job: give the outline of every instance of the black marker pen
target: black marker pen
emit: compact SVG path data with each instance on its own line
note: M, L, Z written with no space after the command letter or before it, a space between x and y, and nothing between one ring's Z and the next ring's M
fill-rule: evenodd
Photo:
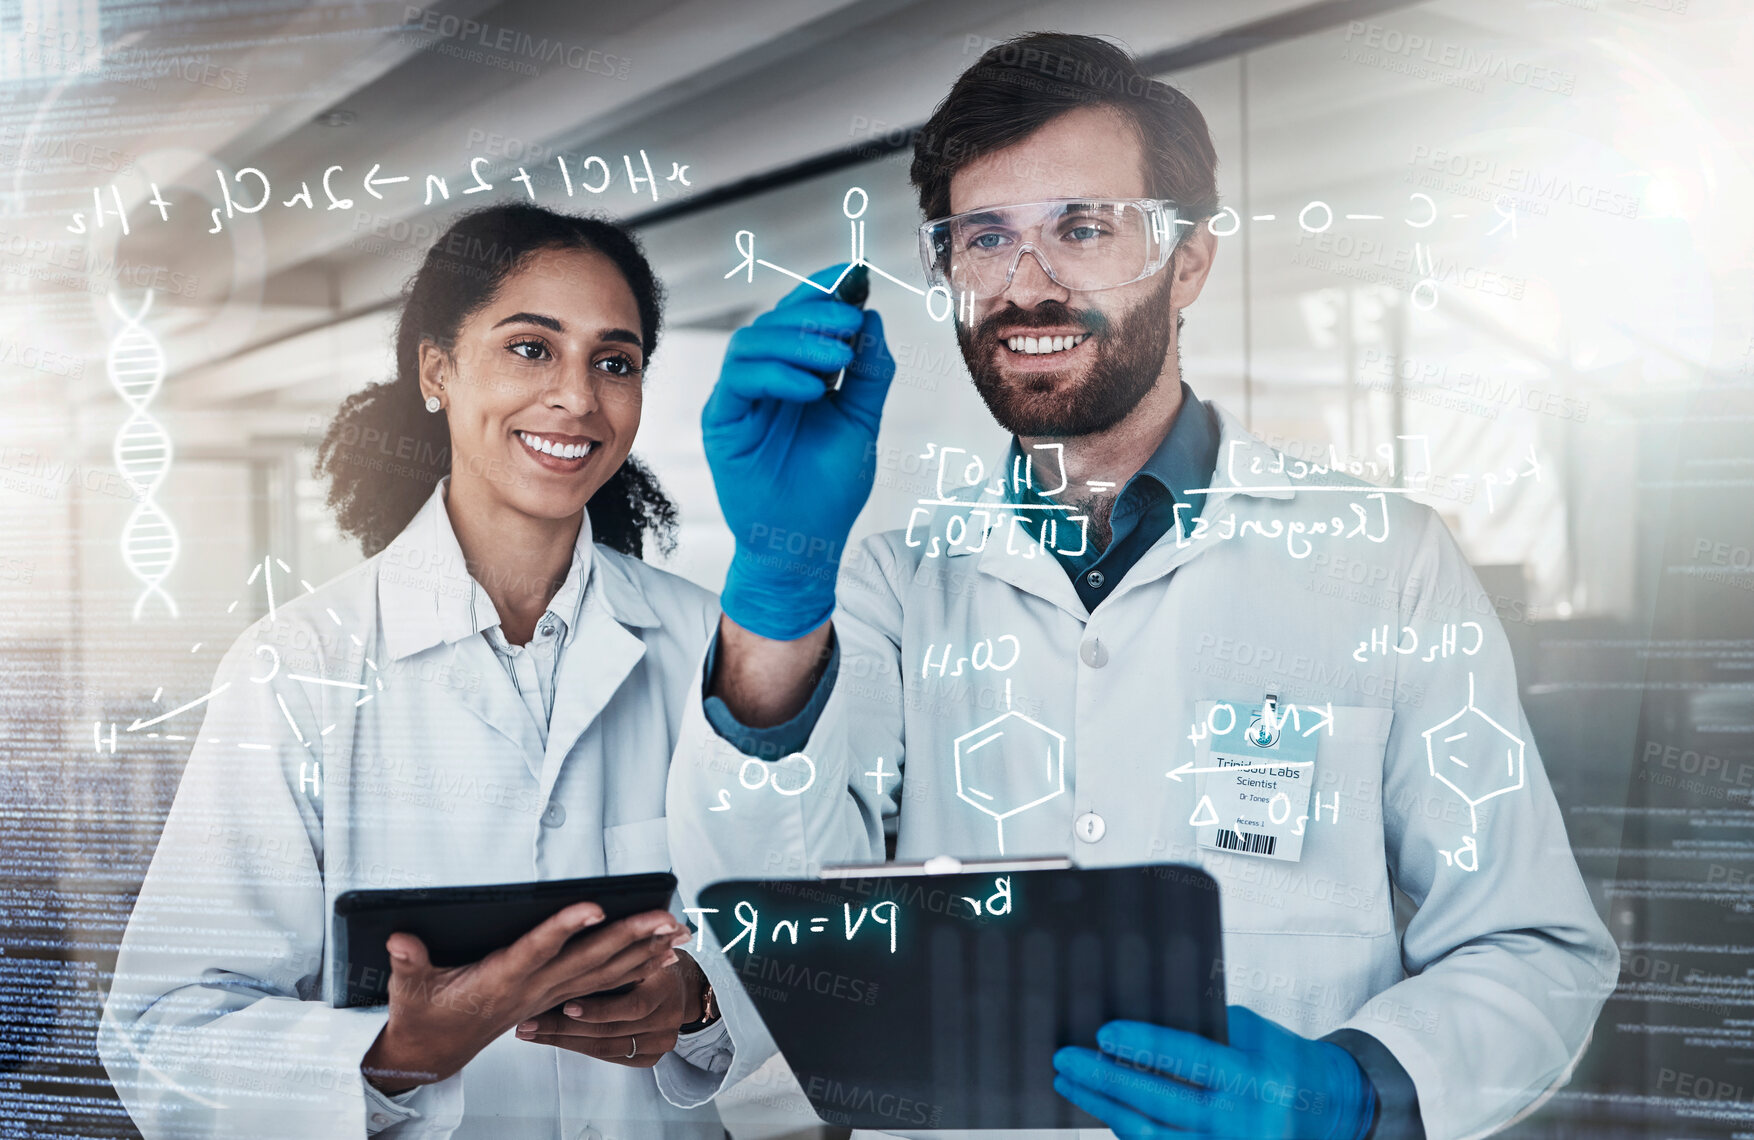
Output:
M834 296L838 299L861 309L869 297L869 273L864 264L856 264L845 273L834 291ZM844 367L831 376L824 376L824 382L832 391L838 391L842 386L846 372Z

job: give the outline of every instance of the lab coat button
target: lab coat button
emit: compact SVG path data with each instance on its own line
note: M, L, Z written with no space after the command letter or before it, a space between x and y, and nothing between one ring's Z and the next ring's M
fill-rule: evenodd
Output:
M381 1127L386 1126L390 1123L390 1119L388 1115L382 1112L372 1113L371 1120L371 1124Z
M553 634L555 629L553 619L549 617L544 617L540 623L538 628L540 633L544 636L548 636Z
M1102 817L1094 812L1087 812L1082 814L1075 820L1074 829L1079 839L1085 842L1094 844L1102 839L1106 830L1106 824Z
M1080 656L1082 661L1091 668L1102 668L1108 660L1108 653L1099 638L1090 638L1080 645Z
M549 803L541 817L542 825L551 828L560 828L565 822L567 814L563 804L557 801Z

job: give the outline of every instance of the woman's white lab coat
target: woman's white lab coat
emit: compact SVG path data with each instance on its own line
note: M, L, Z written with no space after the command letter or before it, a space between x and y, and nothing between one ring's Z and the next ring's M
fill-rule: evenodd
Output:
M146 1137L506 1137L577 1138L722 1136L716 1111L705 1103L724 1079L668 1054L654 1070L628 1068L503 1035L456 1075L391 1103L364 1087L358 1064L386 1021L386 1009L334 1009L324 1000L335 982L327 937L336 896L350 889L491 883L666 870L665 777L699 660L718 615L713 595L681 579L589 542L588 519L579 546L590 558L577 632L562 658L546 748L529 711L469 613L470 582L437 493L386 550L321 589L284 604L244 633L220 663L207 713L123 942L99 1047L123 1101ZM702 963L732 1005L742 995L717 954Z
M805 749L818 775L805 793L777 797L723 776L742 756L715 734L693 701L671 776L671 847L685 895L713 879L811 874L821 864L882 860L886 827L897 832L897 858L1063 854L1088 867L1174 862L1200 864L1220 883L1227 996L1311 1038L1351 1026L1383 1041L1413 1080L1430 1140L1457 1140L1499 1127L1564 1078L1616 978L1617 953L1585 889L1520 705L1511 654L1494 606L1434 511L1275 453L1222 410L1218 472L1193 536L1170 530L1089 613L1058 562L1009 525L992 493L918 511L909 528L872 536L842 566L835 623L841 658L834 690ZM1243 724L1271 691L1295 734L1316 745L1313 802L1290 810L1289 823L1307 829L1298 861L1202 847L1201 767L1212 767L1202 730L1229 728L1215 702L1229 702ZM943 490L954 492L968 456L945 463ZM1392 887L1408 898L1410 918L1398 919Z

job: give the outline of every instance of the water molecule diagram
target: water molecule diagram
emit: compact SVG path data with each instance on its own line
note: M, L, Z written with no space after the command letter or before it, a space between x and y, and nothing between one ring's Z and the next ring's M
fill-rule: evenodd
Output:
M364 641L351 631L347 636L364 667L357 680L288 672L285 679L303 684L345 689L362 694L352 701L355 709L369 702L385 689L378 665L371 657L363 655ZM231 687L232 681L224 681L209 692L156 715L141 715L121 730L125 734L139 733L145 739L185 742L191 739L188 734L159 729L161 725L214 699ZM268 612L263 621L273 622L278 612L274 583L275 568L290 576L293 570L285 561L270 555L254 565L245 582L245 587L263 586ZM275 647L266 643L255 646L257 672L249 674L250 683L266 685L280 674L283 659ZM313 752L321 740L339 727L339 722L327 725L310 738L302 731L279 693L275 699L297 745ZM118 746L117 723L107 724L107 750L105 724L95 720L92 725L94 752L116 754ZM253 752L273 751L275 744L264 740L228 740L210 735L201 742L210 747L230 747ZM300 787L320 797L322 786L321 762L314 759L300 762ZM342 620L332 607L324 611L337 628L344 628ZM153 706L160 705L165 691L160 685L149 700ZM306 593L315 593L315 587L302 578L298 582ZM224 612L233 614L243 598L235 598ZM203 643L195 642L189 652L199 652Z
M1468 673L1468 704L1424 733L1430 773L1439 782L1456 793L1469 806L1470 832L1454 850L1440 850L1446 864L1471 873L1479 868L1478 827L1478 806L1492 799L1522 789L1526 784L1525 742L1475 705L1474 674Z
M110 343L106 357L106 374L109 382L131 411L113 439L112 458L121 476L133 492L137 503L122 528L121 556L129 572L146 587L133 605L132 618L138 622L147 599L157 595L174 618L180 616L176 602L161 586L177 559L181 544L174 523L152 497L171 466L173 447L166 430L146 409L162 385L167 365L161 345L142 323L150 308L153 294L148 289L135 313L127 313L114 293L108 296L109 305L124 324Z

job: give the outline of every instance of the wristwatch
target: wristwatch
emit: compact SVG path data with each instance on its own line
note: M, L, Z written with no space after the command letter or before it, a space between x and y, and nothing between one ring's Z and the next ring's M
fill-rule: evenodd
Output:
M702 1019L679 1026L678 1034L690 1034L706 1029L719 1020L721 1015L713 988L703 969L690 956L689 961L700 974L703 987L702 996Z

